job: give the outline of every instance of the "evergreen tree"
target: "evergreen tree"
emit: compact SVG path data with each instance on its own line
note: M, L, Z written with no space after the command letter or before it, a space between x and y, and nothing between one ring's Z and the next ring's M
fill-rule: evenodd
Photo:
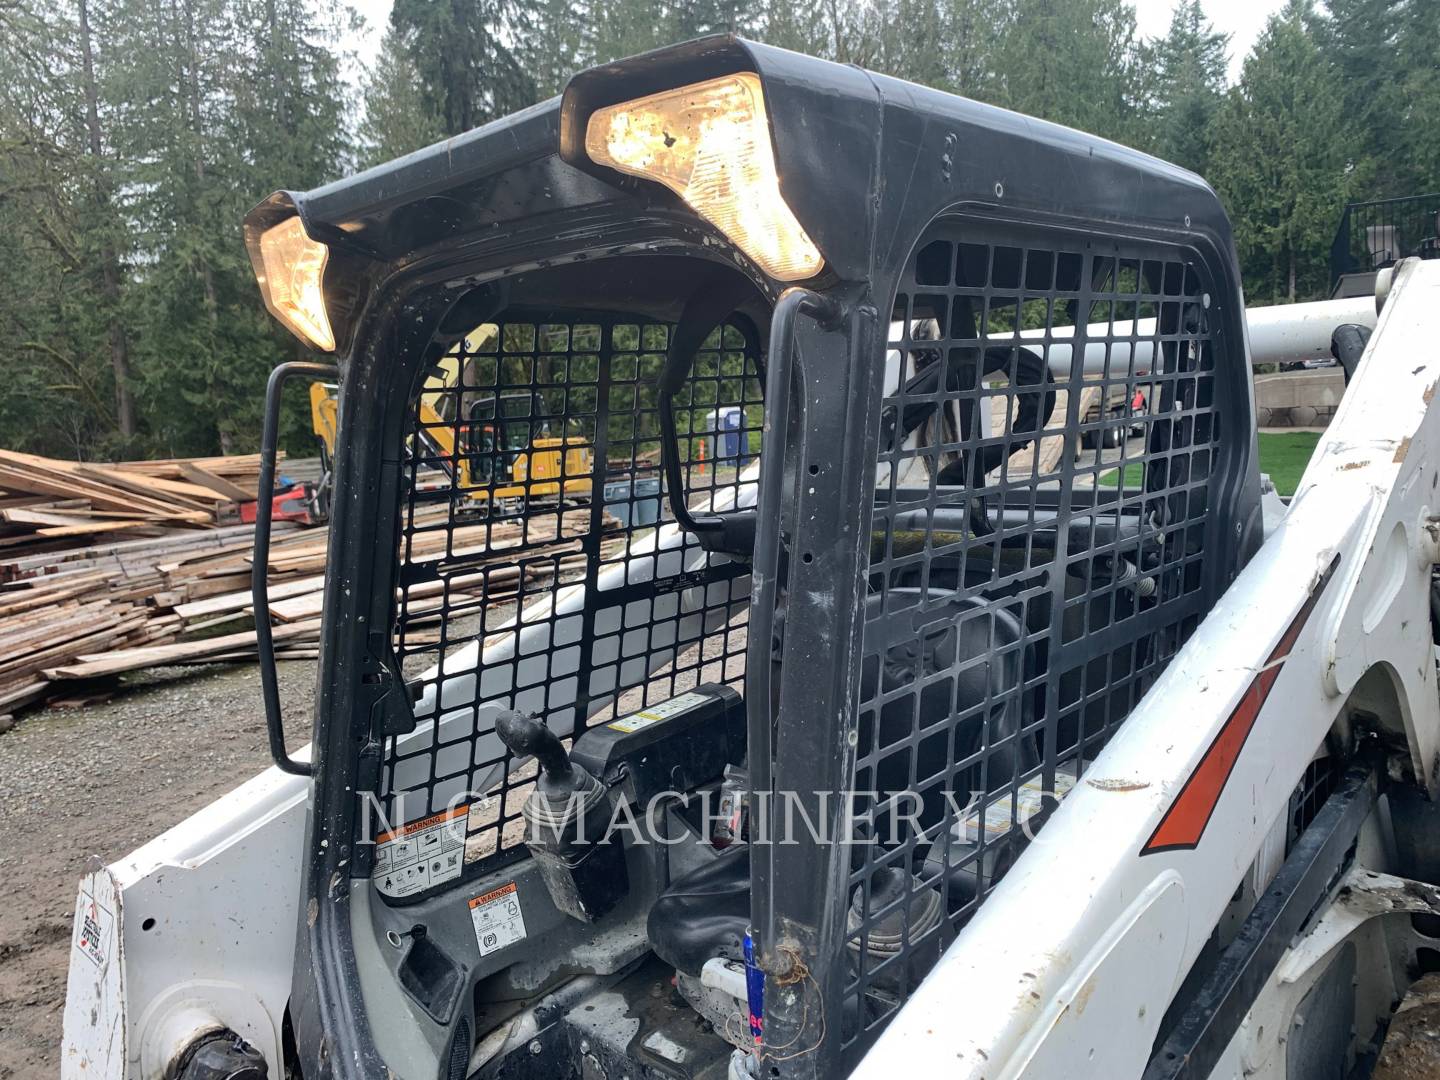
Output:
M0 444L56 453L83 454L98 446L126 446L135 426L128 367L129 334L121 301L121 233L108 218L104 202L114 189L113 160L100 130L101 108L86 109L95 78L94 52L87 77L78 14L73 6L14 3L0 13L0 81L7 89L0 97L0 236L5 237L5 257L0 260L0 364L6 372L6 392L0 396ZM121 348L117 364L107 345Z
M829 42L824 30L821 0L763 0L757 36L766 43L810 55L829 57Z
M531 31L517 50L521 62L533 83L536 100L545 99L560 92L572 74L589 64L589 57L585 30L586 16L581 0L532 0L533 6L530 16Z
M654 49L670 42L669 22L653 3L638 3L633 0L592 0L588 7L587 38L582 49L587 63L602 63Z
M1135 39L1135 10L1124 0L1015 0L996 52L998 102L1011 109L1133 145L1145 142L1147 133L1140 116L1144 73Z
M401 37L419 79L422 96L428 109L440 118L446 135L457 135L531 104L536 98L535 83L511 42L524 41L531 33L530 6L519 0L395 0L391 13L391 23Z
M256 446L265 380L275 362L296 356L296 343L262 313L249 260L238 237L238 224L250 207L276 187L308 188L337 176L345 166L344 98L330 36L336 29L319 23L333 9L267 3L263 0L118 0L107 40L111 56L105 91L114 111L117 155L127 163L125 212L136 248L133 288L145 330L137 346L138 390L154 448L165 454L244 451Z
M1332 67L1334 90L1352 123L1353 140L1348 155L1357 172L1357 183L1375 194L1401 194L1405 164L1396 153L1402 141L1405 78L1397 51L1401 7L1393 0L1326 0L1327 18L1308 13L1309 25L1320 50Z
M91 191L88 206L91 227L87 230L86 241L94 250L89 260L99 278L99 298L108 341L116 401L116 426L121 440L128 444L136 435L135 409L131 384L128 332L123 319L121 297L122 268L117 248L116 217L112 212L115 180L101 120L100 97L90 16L90 0L77 0L77 41L80 63L79 71L85 112L86 164Z
M756 22L756 14L752 0L669 0L668 16L670 41L683 41L711 34L727 32L749 34Z
M1345 144L1349 134L1343 104L1334 90L1331 70L1320 53L1310 24L1311 10L1308 0L1291 0L1281 14L1272 17L1244 64L1239 86L1230 92L1217 118L1212 177L1229 210L1250 296L1292 301L1328 292L1328 248L1346 193Z
M1395 62L1400 74L1394 80L1400 105L1394 146L1378 150L1398 160L1400 167L1395 169L1391 189L1382 193L1399 195L1440 192L1440 128L1435 121L1440 115L1440 62L1437 58L1437 45L1440 41L1440 3L1413 1L1404 8L1397 35Z
M275 187L308 188L335 178L350 162L352 151L345 106L349 90L341 76L336 44L351 20L335 0L310 0L302 5L278 0L230 0L243 38L239 84L235 87L234 120L243 146L248 148L252 176L243 195L257 201Z
M1212 134L1211 127L1225 91L1228 36L1214 31L1205 16L1199 0L1184 0L1175 8L1168 34L1154 45L1154 68L1156 76L1155 102L1158 113L1153 151L1166 159L1203 175L1208 172Z
M243 405L230 391L234 365L256 362L232 346L227 317L241 302L241 253L235 252L235 213L246 198L236 194L248 172L236 136L228 90L240 83L240 32L223 0L120 0L109 41L114 58L107 93L121 117L116 136L121 158L129 163L130 202L140 259L137 286L145 311L146 334L141 344L142 393L154 437L166 448L181 453L236 449Z
M392 27L383 36L375 66L366 76L363 86L364 114L359 126L360 164L366 168L407 154L444 138L445 132L441 119L431 108L421 90L411 52L399 31Z
M950 83L945 54L944 0L876 0L872 9L873 30L869 36L876 50L866 65L923 85L944 88Z
M1008 0L942 0L940 8L942 19L941 28L946 76L944 87L956 93L988 101L994 99L996 74L995 55L1001 29L1005 26Z

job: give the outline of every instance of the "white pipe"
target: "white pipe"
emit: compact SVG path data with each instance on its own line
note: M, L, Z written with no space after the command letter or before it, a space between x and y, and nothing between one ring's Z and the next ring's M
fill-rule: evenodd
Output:
M1330 338L1335 328L1346 323L1362 324L1373 331L1377 322L1377 304L1373 295L1308 303L1248 308L1246 316L1252 364L1280 363L1330 357Z
M1377 319L1375 298L1368 296L1323 301L1248 308L1246 313L1251 365L1285 363L1330 356L1330 337L1337 326L1353 322L1373 329ZM1110 376L1124 378L1133 368L1135 374L1149 374L1155 362L1155 318L1088 324L1084 371L1089 375L1105 374L1107 363ZM1074 335L1074 326L1059 326L1049 329L1023 330L1017 337L1031 347L1040 342L1053 375L1059 380L1070 379L1073 347L1065 342ZM995 345L1012 344L1017 336L1005 334L988 339ZM892 325L892 341L898 340L900 324ZM916 348L924 348L924 342L916 342Z

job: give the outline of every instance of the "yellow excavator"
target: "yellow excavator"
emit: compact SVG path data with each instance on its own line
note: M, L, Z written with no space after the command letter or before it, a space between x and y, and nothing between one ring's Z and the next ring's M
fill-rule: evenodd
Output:
M453 490L479 510L518 512L539 503L587 503L592 495L593 442L579 434L556 430L539 391L495 392L476 390L476 352L497 329L489 323L477 329L435 366L418 398L417 453L443 471L450 481L436 490ZM320 445L322 464L321 492L327 493L338 423L338 386L318 381L310 387L312 425Z

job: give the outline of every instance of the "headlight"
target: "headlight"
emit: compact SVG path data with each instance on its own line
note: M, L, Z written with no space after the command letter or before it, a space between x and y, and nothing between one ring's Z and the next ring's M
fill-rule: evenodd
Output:
M738 73L596 110L588 120L585 141L586 154L596 163L659 182L670 188L777 280L794 281L813 277L824 264L820 253L781 196L761 83L754 73Z
M299 217L292 217L262 233L258 243L262 268L259 283L269 310L293 331L323 351L334 351L335 341L324 302L323 277L328 258L328 246L308 237Z

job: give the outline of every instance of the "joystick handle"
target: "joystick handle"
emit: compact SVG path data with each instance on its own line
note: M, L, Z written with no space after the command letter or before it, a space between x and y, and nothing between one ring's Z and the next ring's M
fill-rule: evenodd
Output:
M496 717L495 726L496 733L507 748L516 756L532 756L536 758L545 777L552 781L568 781L572 771L568 753L557 735L537 719L513 710L504 710Z

